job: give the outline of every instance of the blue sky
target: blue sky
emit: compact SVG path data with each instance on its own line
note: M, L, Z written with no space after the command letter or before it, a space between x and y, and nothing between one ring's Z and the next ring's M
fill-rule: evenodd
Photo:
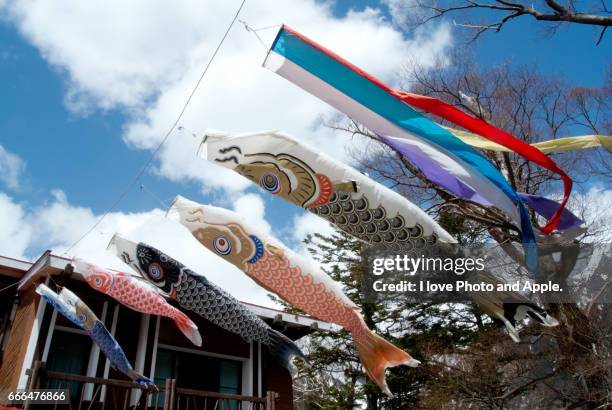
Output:
M127 74L137 79L148 76L141 87L126 97L121 90L110 92L113 82L99 83L92 77L104 77L104 71L97 73L79 66L90 56L86 50L102 50L113 58L114 51L96 43L96 33L80 42L80 32L70 33L72 18L83 18L58 12L47 27L38 20L50 11L37 11L34 5L28 10L3 10L0 24L0 145L7 151L20 157L25 163L17 189L0 184L0 191L22 210L22 217L35 219L38 212L59 201L54 189L62 190L69 206L89 209L94 216L107 209L150 155L150 150L140 148L139 144L149 145L168 128L201 65L195 64L192 71L182 69L195 54L169 54L177 61L160 73L150 74L154 69L138 61L126 63L126 72L118 72L118 87L129 88L134 83ZM458 45L460 28L447 24L444 31L438 23L427 28L433 38L415 41L409 33L399 34L391 25L388 8L374 1L331 2L332 7L299 0L304 14L312 13L314 19L301 21L299 16L288 17L291 25L306 33L315 32L319 41L325 42L324 35L329 35L329 44L339 43L334 49L341 54L351 56L366 69L388 79L403 63L402 51L422 54L442 52ZM508 25L499 33L489 33L475 44L474 55L479 65L488 66L506 62L531 65L548 74L562 76L577 86L597 86L602 84L612 51L611 40L607 39L595 47L596 32L588 27L566 26L550 37L526 17ZM175 171L181 164L174 158L158 171L149 171L141 182L165 202L178 194L200 201L231 207L236 198L246 193L260 193L256 188L248 186L228 191L221 180L208 184L214 170L198 179L193 170ZM259 47L242 27L237 26L231 33L228 48L220 53L217 71L211 70L182 124L199 132L214 85L222 79L224 61L240 51ZM275 234L296 245L294 218L303 213L280 201L259 195L265 206L265 216ZM207 11L207 16L220 23L209 31L179 34L204 62L219 37L235 6L224 6L216 19L214 4ZM296 126L284 118L276 124L269 120L242 121L233 131L254 131L264 126L327 134L316 125L317 115L325 117L333 114L319 102L306 96L303 104L312 108L313 117ZM20 256L34 257L45 247L64 248L77 233L63 239L56 230L46 230L36 238L36 227L32 227L32 234ZM147 212L161 204L149 194L141 192L137 186L117 208L121 213ZM220 115L247 117L256 104L250 100L225 102L220 99L214 103L221 111ZM248 2L243 16L255 27L280 23L283 13L273 16L257 9ZM359 30L362 24L374 33L381 32L381 40L364 43L338 40L344 31ZM267 73L265 79L280 90L302 98L282 80ZM247 68L258 73L261 54L259 50ZM253 84L254 93L276 92ZM67 33L64 39L53 32L55 25ZM364 6L379 10L377 17L364 11ZM79 6L73 11L95 19ZM201 37L205 40L205 52L197 48ZM181 144L181 140L172 136L167 144ZM274 34L272 30L262 34L267 42ZM387 62L390 49L400 53ZM74 232L85 229L75 221ZM46 244L44 232L53 232ZM384 39L399 39L398 46ZM88 26L78 28L87 35ZM170 44L168 53L178 46ZM150 85L156 81L165 85ZM184 23L173 21L177 27Z

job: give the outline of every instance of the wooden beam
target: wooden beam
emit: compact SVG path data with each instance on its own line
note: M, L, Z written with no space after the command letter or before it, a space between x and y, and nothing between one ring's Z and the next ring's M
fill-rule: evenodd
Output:
M33 288L21 295L15 317L12 322L9 335L4 353L2 365L0 368L0 389L16 389L18 385L29 341L34 325L39 304L41 303L40 298L34 291Z

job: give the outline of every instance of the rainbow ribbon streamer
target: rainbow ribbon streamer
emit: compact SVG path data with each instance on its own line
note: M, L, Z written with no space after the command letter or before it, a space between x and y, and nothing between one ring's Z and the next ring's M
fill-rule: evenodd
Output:
M425 159L420 165L430 162L429 173L438 172L441 185L463 198L488 206L495 206L507 213L513 222L520 226L528 267L533 271L537 271L538 262L535 236L527 210L521 198L504 177L485 157L448 131L422 115L402 100L397 92L342 58L284 25L280 30L263 65L326 102L381 136L380 140L390 145L401 153L411 152Z

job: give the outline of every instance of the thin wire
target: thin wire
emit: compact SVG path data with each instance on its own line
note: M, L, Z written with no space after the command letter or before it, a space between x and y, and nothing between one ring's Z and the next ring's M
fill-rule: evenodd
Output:
M177 129L179 131L185 131L189 133L192 137L197 138L197 133L193 131L187 127L186 127L182 125L180 126L178 126Z
M20 281L18 281L1 289L0 290L0 294L6 290L10 289L10 288L15 286L18 285L19 285Z
M276 24L274 25L266 26L261 28L255 29L251 29L256 32L267 30L274 28L280 27L282 25L280 24Z
M47 276L52 284L53 282L54 287L55 287L57 292L61 292L61 291L63 288L63 286L61 286L53 279L52 275L47 275Z
M259 42L266 51L269 49L261 38L258 33L258 31L273 27L274 26L269 27L265 27L257 30L252 28L247 22L243 20L239 20L240 23L244 25L246 31L253 33L258 40Z
M176 119L161 141L141 169L130 182L125 189L114 202L108 210L104 212L98 220L80 237L71 245L66 250L62 255L66 255L71 250L100 224L119 204L127 195L140 179L147 170L162 147L166 142L180 121L204 77L228 35L244 5L247 0L242 0L232 20L208 62Z
M162 209L164 209L164 210L168 208L168 204L164 201L152 191L149 189L143 184L141 184L140 187L141 192L144 192L148 194L154 199L162 205Z

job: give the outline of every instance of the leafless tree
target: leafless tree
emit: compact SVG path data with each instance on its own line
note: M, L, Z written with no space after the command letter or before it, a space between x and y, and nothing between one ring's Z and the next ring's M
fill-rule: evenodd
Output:
M485 408L501 408L511 402L552 399L573 408L604 403L610 383L610 364L609 327L610 309L606 306L595 309L576 303L556 303L547 307L563 324L552 330L534 330L532 341L521 347L512 347L492 337L480 348L470 349L451 363L445 363L442 376L432 369L431 378L453 378L453 395L459 391L465 403ZM412 64L403 74L403 89L439 98L512 133L523 141L530 143L583 133L610 134L610 86L594 89L573 87L561 80L541 75L532 67L514 68L506 65L478 71L465 57L457 56L451 67L443 66L428 70ZM337 129L368 138L372 147L366 156L362 150L353 154L370 177L382 181L426 209L452 234L459 236L460 241L468 243L486 235L500 243L520 241L519 231L501 211L459 198L428 180L418 168L396 153L378 143L366 129L350 120L333 125ZM512 153L482 151L494 165L504 173L516 190L534 194L542 194L554 189L561 191L561 184L557 177ZM555 161L573 177L578 187L595 177L610 181L610 153L601 149L552 155ZM549 357L548 364L555 363L554 370L540 368L544 365L528 353L535 346L541 346ZM549 257L543 261L562 283L569 272L561 272ZM540 394L526 399L525 392L538 390ZM469 367L469 372L453 369L456 364ZM461 97L460 92L470 96L471 104ZM529 402L526 407L537 407L543 403ZM461 403L456 402L448 408L462 408ZM532 215L534 225L542 222ZM432 346L432 355L441 353ZM500 377L500 362L504 369ZM593 157L596 151L601 158ZM447 404L455 399L448 397Z
M586 5L574 0L559 1L555 0L546 0L536 3L523 0L491 0L487 1L471 0L405 0L404 4L396 4L397 13L404 9L406 15L412 14L416 24L422 24L449 15L457 15L463 19L458 25L474 30L473 39L477 39L483 33L489 31L500 31L505 25L518 18L525 17L530 17L539 22L549 22L557 25L567 23L593 26L601 29L597 42L597 45L602 41L607 28L612 24L612 12L608 7L605 0L593 1ZM473 19L486 17L490 17L492 22L484 22Z
M508 64L485 70L475 70L467 55L454 55L452 65L441 65L433 69L424 69L417 64L409 64L402 76L402 88L421 94L442 99L509 132L529 144L574 135L612 133L610 121L612 113L612 87L592 88L575 88L559 79L541 75L532 67L513 68ZM519 229L511 224L504 214L498 210L458 198L431 182L413 165L404 158L388 150L382 152L384 159L363 154L363 150L355 153L364 169L371 177L384 181L415 202L427 204L426 210L439 218L453 215L471 225L474 234L491 233L503 242L519 240ZM493 164L504 173L517 191L535 194L550 191L561 192L561 183L557 176L512 153L481 151ZM610 168L610 152L603 150L585 150L552 155L553 159L573 177L577 189L597 177L609 183L612 176ZM371 138L371 133L359 124L347 120L331 125L336 129ZM461 93L468 95L474 104L467 104ZM380 150L379 144L372 138L372 148ZM533 215L535 224L542 223ZM443 125L449 125L438 119Z

